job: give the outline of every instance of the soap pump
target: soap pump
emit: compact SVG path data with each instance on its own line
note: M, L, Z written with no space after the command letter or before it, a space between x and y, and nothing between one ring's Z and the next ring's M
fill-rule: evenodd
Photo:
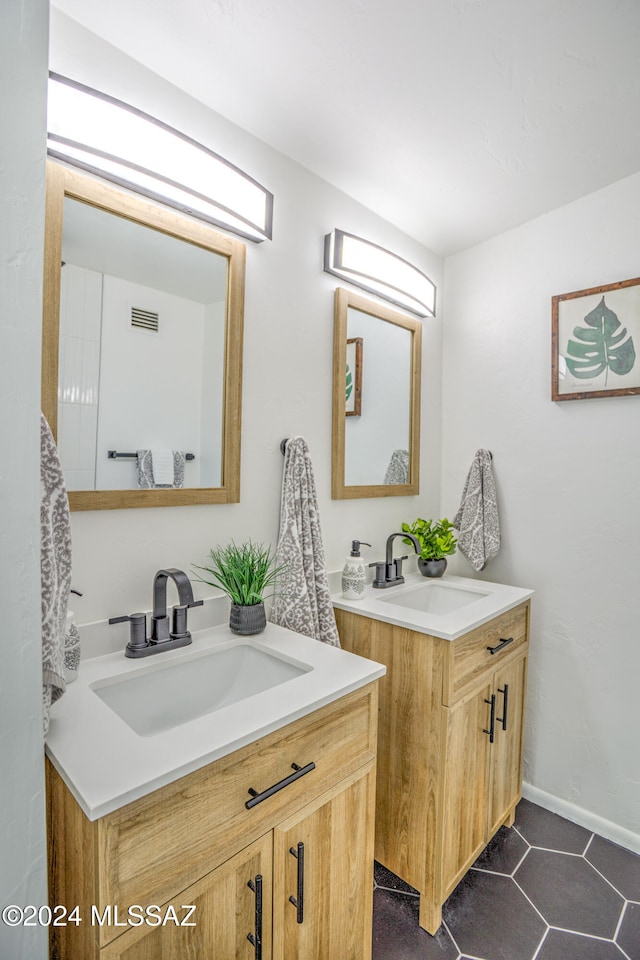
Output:
M342 575L342 591L344 598L352 600L359 600L363 598L364 594L366 579L366 567L360 553L360 549L361 545L371 546L371 544L357 540L353 540L351 553L346 559Z

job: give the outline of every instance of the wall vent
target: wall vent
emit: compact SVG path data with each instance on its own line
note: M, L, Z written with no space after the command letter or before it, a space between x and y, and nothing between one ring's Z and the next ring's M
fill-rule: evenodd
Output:
M158 332L159 326L159 314L155 312L135 307L131 307L131 323L132 327L140 328L155 332Z

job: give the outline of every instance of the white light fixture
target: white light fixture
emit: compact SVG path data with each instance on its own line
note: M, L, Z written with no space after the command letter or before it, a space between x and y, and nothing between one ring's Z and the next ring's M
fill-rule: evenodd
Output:
M177 130L132 106L86 86L54 73L49 73L47 153L52 156L253 241L259 242L272 236L273 195L247 174L206 147Z
M415 266L388 250L374 243L341 230L336 229L325 237L324 260L324 270L420 316L435 316L436 287L430 279Z

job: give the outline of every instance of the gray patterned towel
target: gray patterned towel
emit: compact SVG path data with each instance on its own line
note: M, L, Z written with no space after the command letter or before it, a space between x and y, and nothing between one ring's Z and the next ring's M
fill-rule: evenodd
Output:
M384 484L406 484L410 481L408 479L409 473L409 451L405 449L397 449L393 451L384 479Z
M272 622L323 642L339 647L340 643L328 584L313 470L306 441L301 437L294 437L287 441L283 476L279 541L276 552L276 563L287 565L278 586L270 618Z
M500 532L496 492L492 468L492 456L489 450L479 449L476 453L466 480L459 509L452 522L459 532L458 547L465 557L469 560L476 571L483 570L489 560L496 556L500 547Z
M71 533L68 501L62 469L53 437L45 417L41 414L41 600L42 624L43 702L43 719L45 736L48 730L50 706L65 692L64 665L66 613L71 582Z
M159 483L154 480L153 453L151 449L141 449L136 451L137 479L139 489L160 489L183 488L185 476L185 454L181 451L172 451L173 459L173 482L167 483Z

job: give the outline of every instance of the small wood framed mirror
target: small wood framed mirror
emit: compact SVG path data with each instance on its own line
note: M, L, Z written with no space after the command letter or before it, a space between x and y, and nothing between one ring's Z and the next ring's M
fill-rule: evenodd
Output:
M336 499L417 495L419 491L420 430L420 390L422 343L422 325L418 320L342 288L337 288L335 296L333 394L332 495Z
M72 511L238 502L240 497L240 460L245 244L221 234L202 223L49 160L47 174L43 324L42 408L57 441Z

